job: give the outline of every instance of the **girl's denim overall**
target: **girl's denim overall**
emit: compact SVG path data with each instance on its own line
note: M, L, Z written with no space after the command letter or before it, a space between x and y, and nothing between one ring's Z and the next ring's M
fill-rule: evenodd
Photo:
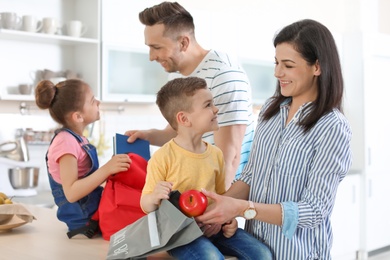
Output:
M49 180L52 192L56 205L58 206L57 217L59 220L67 224L69 230L73 230L85 226L98 208L103 188L99 186L89 194L76 202L71 203L66 199L62 185L56 182L52 177L48 170ZM91 174L99 168L99 165L96 148L91 144L83 144L83 141L81 137L69 129L63 128L56 131L51 143L60 131L66 131L73 135L77 139L81 146L89 156L91 160L91 167L88 173L83 177L85 177ZM46 153L46 165L48 161Z

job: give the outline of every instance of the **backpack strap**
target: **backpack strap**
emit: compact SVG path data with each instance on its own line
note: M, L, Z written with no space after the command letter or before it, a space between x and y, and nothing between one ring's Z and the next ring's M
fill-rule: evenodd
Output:
M89 238L91 238L95 236L96 234L100 233L100 229L99 227L98 220L90 219L86 225L77 229L72 230L68 232L67 233L68 238L70 239L74 236L78 234L82 234Z

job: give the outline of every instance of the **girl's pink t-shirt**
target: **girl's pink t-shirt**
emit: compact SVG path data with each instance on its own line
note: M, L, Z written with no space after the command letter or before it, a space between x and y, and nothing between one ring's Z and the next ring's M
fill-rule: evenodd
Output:
M79 143L77 139L67 131L60 131L54 139L48 150L48 170L51 175L56 182L62 184L60 173L59 160L63 155L68 154L73 155L77 159L78 171L78 177L80 178L87 174L90 169L91 165L91 161L88 155L82 147L82 145L89 143L87 139L82 136L83 142Z

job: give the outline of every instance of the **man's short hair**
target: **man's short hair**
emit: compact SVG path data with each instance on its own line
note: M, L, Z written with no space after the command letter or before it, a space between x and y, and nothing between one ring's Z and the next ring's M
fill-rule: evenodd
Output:
M193 18L189 12L177 2L163 2L159 4L145 9L139 13L139 18L140 22L146 26L152 26L158 24L163 24L165 27L164 36L168 36L174 38L179 34L183 32L187 32L194 36L194 31L195 27L194 25Z

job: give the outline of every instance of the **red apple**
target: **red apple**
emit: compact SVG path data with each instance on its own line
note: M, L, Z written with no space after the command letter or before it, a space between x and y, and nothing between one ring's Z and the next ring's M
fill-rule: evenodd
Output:
M189 190L182 193L179 198L179 205L181 210L186 216L191 217L196 217L202 214L203 214L207 207L208 203L207 197L201 192L197 190Z

